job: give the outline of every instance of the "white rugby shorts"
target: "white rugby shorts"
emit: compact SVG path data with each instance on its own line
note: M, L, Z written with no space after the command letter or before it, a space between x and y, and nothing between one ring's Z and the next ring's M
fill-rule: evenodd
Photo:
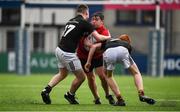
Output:
M74 53L66 52L62 50L58 47L57 47L55 51L55 54L58 61L58 67L61 68L65 68L65 66L68 70L73 72L74 71L82 69L82 67L79 59L76 54L77 53Z
M134 61L130 55L127 48L126 48L122 46L118 46L118 47L109 48L104 52L103 57L104 63L103 63L105 68L108 70L113 70L115 69L115 65L119 63L123 65L125 69L126 68L129 68L133 63L134 65Z

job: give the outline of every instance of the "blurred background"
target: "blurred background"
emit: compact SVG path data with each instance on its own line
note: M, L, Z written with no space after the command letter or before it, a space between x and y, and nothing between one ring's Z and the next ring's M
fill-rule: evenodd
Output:
M0 73L15 73L19 74L46 73L52 74L58 71L54 52L65 25L68 20L75 16L75 9L77 5L83 3L89 5L90 17L94 12L103 11L105 18L105 25L109 30L112 36L117 36L125 33L131 36L134 49L132 55L140 70L144 75L159 76L174 75L178 76L180 73L180 24L180 0L103 0L99 1L83 0L33 0L1 0L0 3ZM127 72L118 64L115 72L119 74L123 74Z

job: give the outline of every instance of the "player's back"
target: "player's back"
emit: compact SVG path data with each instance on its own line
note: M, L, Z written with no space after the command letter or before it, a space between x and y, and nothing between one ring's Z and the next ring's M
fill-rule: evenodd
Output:
M118 38L112 38L108 40L107 39L106 43L102 44L101 49L105 50L104 51L108 49L109 48L111 48L115 47L122 46L128 49L128 50L130 54L132 50L132 46L126 41L117 39Z

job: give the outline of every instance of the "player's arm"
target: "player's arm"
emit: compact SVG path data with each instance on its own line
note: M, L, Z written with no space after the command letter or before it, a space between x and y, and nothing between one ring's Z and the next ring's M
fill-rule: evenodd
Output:
M107 36L99 34L98 32L94 30L92 33L92 34L95 38L97 41L103 41L111 38L111 36Z
M92 44L90 47L90 48L87 61L85 65L84 66L85 70L88 72L91 65L92 58L96 50L99 50L101 47L102 43L94 43L96 44Z
M88 33L93 35L97 41L103 41L108 39L112 37L110 36L106 36L102 35L97 32L92 24L86 21L83 21L82 23L83 29L85 32L89 32Z

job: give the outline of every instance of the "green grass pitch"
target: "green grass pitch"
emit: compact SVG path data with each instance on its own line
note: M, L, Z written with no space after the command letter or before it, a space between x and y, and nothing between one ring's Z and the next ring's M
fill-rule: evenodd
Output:
M41 91L48 82L51 79L52 75L45 74L34 74L27 76L18 75L12 74L0 74L0 111L74 111L72 112L79 111L180 111L180 77L167 77L163 78L147 77L143 77L145 91L146 95L155 98L157 101L155 105L150 105L143 103L138 100L137 93L132 76L123 76L125 75L118 76L114 76L120 88L122 94L125 100L127 105L126 107L114 106L109 105L107 100L105 99L104 92L102 88L98 77L97 80L98 89L102 103L101 105L97 105L93 104L93 97L89 89L87 84L87 80L85 81L76 93L79 101L80 105L70 105L64 98L64 93L68 91L74 76L70 74L68 77L55 87L51 93L52 105L45 105L42 101L40 94Z

